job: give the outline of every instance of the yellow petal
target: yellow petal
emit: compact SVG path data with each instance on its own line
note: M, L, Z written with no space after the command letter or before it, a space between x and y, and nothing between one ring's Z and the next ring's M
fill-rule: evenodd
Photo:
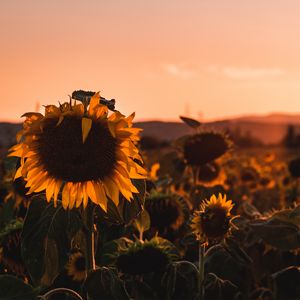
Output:
M77 189L77 185L79 184L72 183L70 189L69 207L69 209L72 209L74 207L76 199Z
M102 183L98 182L100 183L95 183L95 185L94 185L98 200L98 203L102 209L106 212L107 212L107 199L106 194L103 187Z
M92 127L92 120L88 118L82 118L82 139L84 144Z
M116 206L118 206L119 202L119 190L118 186L111 178L107 177L104 180L104 186L106 193L111 200L113 201Z
M62 183L62 181L60 180L56 180L56 182L54 192L54 198L53 196L54 200L54 207L58 206L57 205L57 200L58 196Z
M70 195L69 186L67 182L64 186L62 193L62 205L64 209L67 209L69 204Z
M51 179L50 181L49 179L49 183L46 189L46 198L49 203L54 193L55 187L55 183L56 185L55 179Z
M87 188L87 184L85 181L82 185L83 202L83 207L86 208L88 203L88 199Z
M82 185L80 182L77 189L76 202L76 208L77 208L81 205L82 201L82 196L83 198L82 191Z
M89 107L89 114L90 116L95 115L95 110L96 106L100 103L100 92L95 93L92 97L91 96Z
M94 185L95 184L91 181L88 181L87 184L87 192L88 196L91 200L93 202L96 204L98 204L98 200Z
M15 180L20 177L22 177L22 168L24 167L20 166L22 167L19 167L15 174L14 179Z

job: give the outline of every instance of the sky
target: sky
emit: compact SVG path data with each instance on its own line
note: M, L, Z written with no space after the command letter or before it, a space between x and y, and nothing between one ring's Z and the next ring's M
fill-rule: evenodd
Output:
M0 121L18 121L24 112L37 110L44 105L67 101L73 90L81 89L99 91L104 98L116 98L118 110L126 114L135 111L137 120L178 120L179 115L208 120L251 114L266 114L274 112L300 113L300 0L150 0L25 0L0 0Z

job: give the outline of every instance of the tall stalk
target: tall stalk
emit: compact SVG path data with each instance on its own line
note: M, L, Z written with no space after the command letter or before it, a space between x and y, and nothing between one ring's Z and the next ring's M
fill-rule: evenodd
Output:
M203 300L204 298L204 288L203 284L204 280L204 263L205 247L201 242L200 240L199 242L199 260L198 264L199 272L198 284L199 292L199 300Z

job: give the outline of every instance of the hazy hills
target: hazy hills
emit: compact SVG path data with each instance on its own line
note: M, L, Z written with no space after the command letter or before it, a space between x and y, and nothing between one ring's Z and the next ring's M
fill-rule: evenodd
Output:
M300 114L281 114L272 114L265 116L248 116L229 119L206 123L202 126L219 130L229 130L233 131L239 129L242 134L250 133L254 137L259 139L266 144L275 144L281 141L286 132L288 125L295 125L296 131L300 131ZM140 122L136 123L136 126L144 129L142 135L153 136L163 140L171 140L192 132L190 128L179 120L178 122L168 122L154 121ZM0 146L6 147L14 143L15 135L22 128L21 124L9 123L0 123Z
M233 131L238 130L243 134L250 134L254 137L259 139L265 144L276 144L280 142L286 133L287 129L289 125L294 125L297 132L300 132L300 114L296 115L284 114L272 114L265 116L248 116L229 119L205 123L203 127L226 131L227 130ZM171 140L193 131L188 126L181 122L172 122L150 121L148 122L140 122L135 125L144 129L143 134L148 135L155 136L161 139Z

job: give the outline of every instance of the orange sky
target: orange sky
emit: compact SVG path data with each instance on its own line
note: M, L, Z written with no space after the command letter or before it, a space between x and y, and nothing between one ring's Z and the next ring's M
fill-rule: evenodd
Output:
M191 117L198 117L201 113L205 119L220 118L233 115L275 112L300 112L300 0L294 0L162 0L143 1L139 0L42 0L2 0L0 4L0 77L1 120L17 120L24 112L35 110L36 103L47 104L68 100L68 94L77 89L100 90L104 97L117 99L117 108L127 114L136 111L138 119L176 119L179 114L189 113Z

